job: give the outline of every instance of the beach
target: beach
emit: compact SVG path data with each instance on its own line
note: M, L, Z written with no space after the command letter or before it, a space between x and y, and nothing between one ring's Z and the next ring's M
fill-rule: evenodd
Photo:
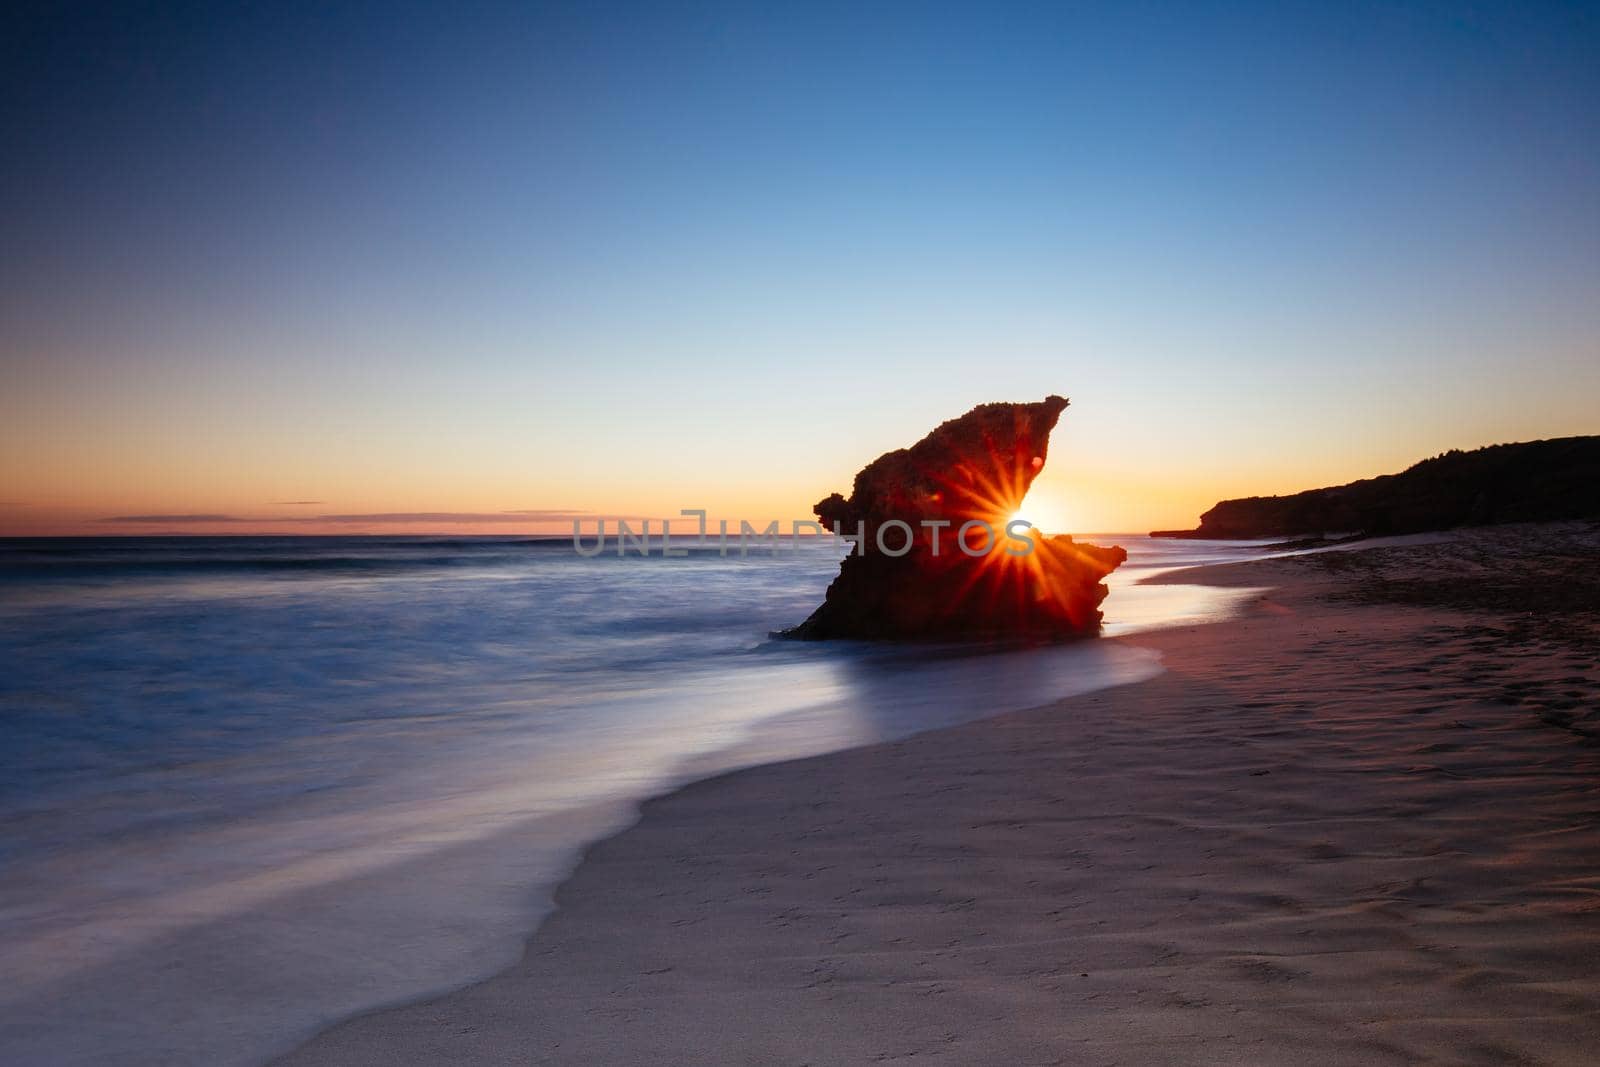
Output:
M11 540L0 550L0 710L8 738L0 756L0 1062L67 1067L261 1064L348 1017L457 990L511 967L585 847L633 823L643 800L737 769L861 747L1148 677L1162 670L1156 652L1109 640L1028 646L788 641L768 635L807 616L839 566L827 541L746 557L687 547L688 557L578 556L566 542L512 538L221 538ZM1126 538L1131 560L1116 572L1107 632L1128 634L1227 615L1243 590L1137 585L1141 577L1199 563L1259 555L1253 545Z
M0 387L0 1067L417 1067L879 1064L1600 1064L1600 3L764 4L333 3L315 4L25 4L6 9Z
M1166 671L1152 678L892 742L744 770L692 784L646 804L638 824L588 849L514 968L444 997L364 1015L337 1026L277 1062L282 1065L610 1063L829 1064L893 1062L1131 1064L1591 1063L1600 1042L1600 819L1600 680L1596 526L1568 524L1466 531L1438 539L1172 572L1156 580L1253 589L1233 620L1108 639L1159 652Z

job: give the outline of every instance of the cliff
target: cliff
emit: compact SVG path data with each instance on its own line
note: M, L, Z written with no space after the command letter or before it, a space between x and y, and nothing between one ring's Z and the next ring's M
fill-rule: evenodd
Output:
M1374 536L1432 531L1464 526L1600 517L1600 436L1582 436L1484 447L1470 451L1454 450L1416 464L1402 472L1291 495L1224 500L1202 515L1197 529L1185 531L1153 531L1152 537L1248 539L1359 534Z

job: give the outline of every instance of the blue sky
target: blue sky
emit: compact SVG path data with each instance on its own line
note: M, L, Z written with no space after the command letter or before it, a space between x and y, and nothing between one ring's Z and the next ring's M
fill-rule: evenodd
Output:
M1082 528L1183 524L1219 496L1283 491L1384 472L1445 448L1600 430L1600 17L1593 5L1339 3L1188 5L311 5L52 7L3 15L0 307L0 527L22 531L132 513L294 516L273 501L313 499L348 513L533 509L803 515L868 460L980 401L1072 395L1043 490Z

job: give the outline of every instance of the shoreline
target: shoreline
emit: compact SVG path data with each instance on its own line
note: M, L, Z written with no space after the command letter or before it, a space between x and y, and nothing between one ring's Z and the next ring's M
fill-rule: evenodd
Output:
M753 636L774 599L810 606L812 571L784 565L711 572L765 582L766 596L721 598L745 613L708 636L685 623L683 646L718 645L691 663L661 657L662 669L637 671L617 649L558 646L591 670L561 700L524 675L525 656L504 660L485 642L469 643L459 674L418 690L386 672L364 698L301 685L290 703L351 725L302 742L260 731L248 757L170 762L162 745L156 770L114 778L88 808L69 792L31 804L41 815L21 834L14 819L8 844L59 841L56 850L16 854L1 887L12 915L1 972L14 979L0 1006L0 1048L20 1061L68 1065L189 1062L244 1067L284 1054L331 1026L373 1010L435 999L513 966L585 846L635 822L639 802L724 771L874 743L1149 675L1160 669L1154 654L1103 641L1002 649L840 645L782 648ZM1203 614L1231 594L1176 586L1121 600L1122 624ZM438 627L391 642L364 635L336 645L348 665L428 662ZM213 630L222 637L264 629L259 656L297 660L299 640L226 607ZM343 597L338 580L300 585L277 613L337 614ZM538 642L521 628L526 596L513 591L482 599L487 634L512 615L518 642ZM403 707L448 700L470 710L433 721L370 715L387 691ZM639 591L662 607L706 569L682 573L675 585L659 567ZM154 639L183 608L189 578L179 568L172 605L134 630ZM398 599L419 606L462 606L471 581ZM173 704L156 689L145 703L153 726L172 726ZM275 785L270 808L253 809L264 775ZM170 728L170 742L204 747L208 739ZM1167 555L1188 562L1228 551L1214 548ZM380 581L360 587L382 595L409 584ZM358 757L371 772L350 786Z
M1162 575L1156 583L1272 585L1232 621L1108 640L1161 650L1169 670L1156 678L883 744L740 770L692 783L645 804L633 826L586 849L513 969L440 998L359 1016L325 1031L275 1064L610 1062L863 1062L942 1052L956 1062L1116 1062L1410 1062L1420 1056L1467 1062L1581 1062L1600 1039L1600 888L1594 877L1600 752L1573 731L1574 706L1595 707L1595 657L1555 644L1484 663L1504 622L1480 609L1351 601L1355 549L1334 564L1278 558ZM1467 535L1479 556L1493 559L1528 530ZM1548 681L1566 687L1545 707L1521 708ZM1401 554L1463 554L1434 544L1400 547Z

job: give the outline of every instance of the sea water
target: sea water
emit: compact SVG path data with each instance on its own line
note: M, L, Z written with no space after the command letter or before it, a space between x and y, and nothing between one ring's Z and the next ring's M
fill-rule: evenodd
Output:
M826 540L733 556L693 549L686 558L580 556L569 541L495 538L172 538L0 540L0 1063L36 1065L259 1064L341 1017L455 987L509 966L584 846L629 824L642 800L709 773L885 740L1149 677L1161 669L1154 653L1122 640L1027 648L801 643L769 636L806 618L836 571L841 549ZM1131 550L1105 606L1108 636L1220 618L1238 591L1134 584L1159 569L1248 557L1253 546L1110 537Z

